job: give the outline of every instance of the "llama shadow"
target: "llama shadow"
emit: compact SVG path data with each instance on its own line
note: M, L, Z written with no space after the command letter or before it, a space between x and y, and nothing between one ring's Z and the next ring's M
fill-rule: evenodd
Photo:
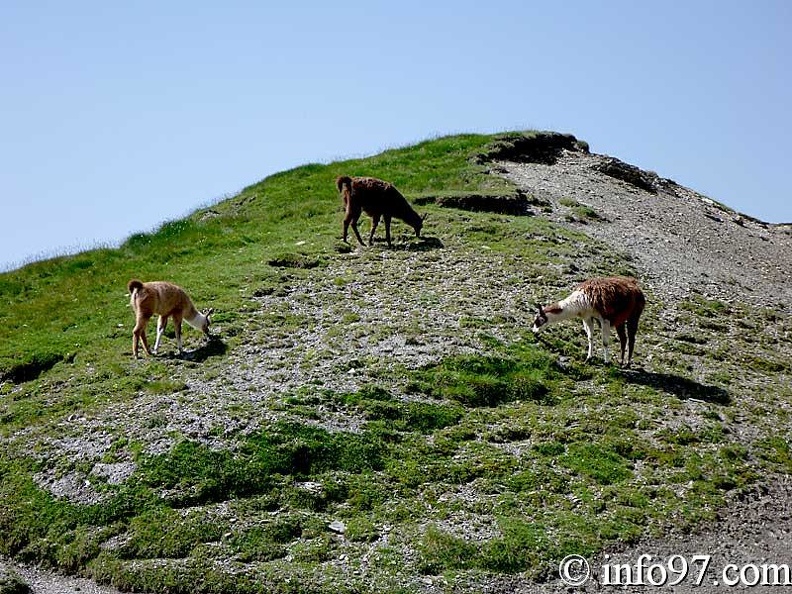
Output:
M185 358L191 361L198 362L203 362L212 357L225 355L228 350L228 345L218 337L211 337L200 347L185 354Z
M444 248L444 245L440 239L435 237L422 237L418 238L414 238L405 243L394 244L393 249L397 251L402 251L421 252Z
M726 406L731 404L731 398L728 392L722 388L715 386L703 384L691 379L671 374L650 372L639 369L622 369L622 375L627 382L651 387L673 395L682 400L700 400L710 403Z
M720 387L703 384L691 379L672 374L651 372L640 368L626 368L615 366L611 363L606 363L597 358L593 358L585 364L618 369L621 375L627 382L651 387L673 395L682 400L699 400L725 406L731 404L731 397L727 391ZM544 336L540 334L533 334L534 338L549 350L559 351L559 345L550 341Z
M182 360L201 363L206 361L211 357L223 355L227 353L228 349L227 345L218 337L210 337L208 341L204 342L201 346L193 350L184 350L183 354L173 353L161 354L157 357L178 360Z

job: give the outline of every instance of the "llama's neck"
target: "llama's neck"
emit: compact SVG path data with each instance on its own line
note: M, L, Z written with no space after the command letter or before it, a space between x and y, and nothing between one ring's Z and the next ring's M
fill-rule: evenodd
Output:
M199 331L203 331L206 323L206 316L205 316L196 310L195 309L190 317L185 316L184 320L191 326Z
M405 204L405 208L398 217L406 223L414 228L422 225L423 221L418 213L409 206L410 205Z
M591 312L592 308L591 302L585 292L580 290L575 290L574 292L554 306L546 308L548 315L548 319L554 322L561 321L580 316L580 315Z

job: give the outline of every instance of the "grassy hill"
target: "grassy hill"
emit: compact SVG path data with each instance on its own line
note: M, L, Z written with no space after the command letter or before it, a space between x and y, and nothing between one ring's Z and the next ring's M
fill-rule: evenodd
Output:
M492 159L518 160L538 137L545 151L562 136L519 133L439 138L364 159L301 167L272 176L221 203L127 240L122 246L36 263L0 277L0 554L90 576L125 589L177 592L407 592L447 587L470 592L551 578L559 559L569 553L592 554L611 544L693 528L765 474L791 469L787 418L790 410L789 361L778 354L792 346L790 317L737 300L729 303L695 294L673 305L647 287L649 302L639 332L635 372L583 361L584 341L577 324L560 325L538 342L529 332L533 303L562 297L576 281L595 274L643 274L633 256L545 216L557 207L540 197L527 195L497 173ZM125 287L131 277L171 280L187 288L199 308L213 306L215 340L203 346L192 329L184 330L189 356L177 359L171 332L159 358L131 359L132 316ZM428 216L422 240L394 222L395 250L383 245L354 250L340 242L341 204L333 180L340 174L377 176L393 182ZM597 221L596 212L570 200L575 221Z

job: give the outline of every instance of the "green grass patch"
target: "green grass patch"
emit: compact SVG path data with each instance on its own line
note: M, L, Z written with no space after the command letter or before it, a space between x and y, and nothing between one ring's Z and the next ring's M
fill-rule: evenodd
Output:
M253 526L235 534L230 537L229 544L236 553L240 561L247 563L256 561L264 562L285 557L288 551L286 545L300 538L303 533L303 526L299 517L286 515L288 516L273 519L260 525Z
M51 369L58 363L66 358L66 355L43 350L37 352L29 353L18 358L5 357L0 360L0 381L10 381L14 383L20 383L29 381L37 378L43 373Z
M304 254L290 253L286 253L277 255L268 262L271 266L278 268L285 268L308 269L314 268L320 265L320 260L315 257L308 256Z
M566 220L570 222L578 222L601 221L605 219L590 206L581 203L571 198L562 198L558 201L561 205L567 207L568 212L565 216Z
M467 407L496 406L507 402L528 400L544 404L553 404L557 397L551 392L550 384L562 375L554 368L551 358L536 351L532 351L521 359L492 356L457 356L448 358L436 365L430 366L416 373L410 388L440 399L456 401Z
M688 300L684 300L679 303L680 308L691 312L699 316L706 318L717 318L726 315L730 312L730 308L728 304L718 300L711 300L697 294L693 294Z
M356 393L337 395L336 400L348 407L352 408L369 421L382 421L390 430L409 431L419 431L423 433L427 433L456 424L463 416L465 410L459 405L409 401L405 402L397 400L388 392L378 386L368 386Z
M194 441L181 441L167 454L147 458L140 463L141 482L152 488L165 489L173 505L180 506L223 501L231 498L248 497L268 491L273 487L273 477L289 475L299 477L335 470L358 473L382 468L384 447L381 437L375 434L330 433L323 429L297 424L281 423L264 431L247 436L236 452L215 449Z
M0 594L30 594L32 590L28 583L19 576L16 572L6 569L0 569Z
M559 458L560 463L576 473L591 478L597 483L603 485L608 485L620 482L630 477L632 473L625 458L615 451L598 444L588 443L573 443L568 446L566 453Z

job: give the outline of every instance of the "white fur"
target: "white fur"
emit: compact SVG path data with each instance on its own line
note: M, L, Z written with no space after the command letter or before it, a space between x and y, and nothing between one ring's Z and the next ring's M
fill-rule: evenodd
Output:
M185 317L184 321L185 321L196 330L202 331L205 325L208 317L200 312L196 312L195 316L189 319Z
M598 320L601 327L602 340L605 363L609 362L610 323L592 306L585 292L579 289L574 291L566 298L557 303L562 311L555 313L546 311L547 322L542 326L533 325L532 330L536 334L546 325L574 318L581 318L588 341L588 347L587 360L592 359L593 353L594 319Z
M575 290L566 298L558 303L562 310L559 314L548 314L548 322L555 322L576 317L582 319L588 342L587 360L592 359L593 353L594 319L598 320L600 324L605 363L609 362L610 323L592 306L586 293L581 290Z
M206 322L207 317L199 312L198 312L191 318L184 318L184 321L197 330L202 331ZM165 329L167 318L160 317L158 318L157 329L157 334L153 350L154 354L157 354L158 349L162 335ZM176 335L178 349L179 353L183 353L183 344L181 332L177 332Z

